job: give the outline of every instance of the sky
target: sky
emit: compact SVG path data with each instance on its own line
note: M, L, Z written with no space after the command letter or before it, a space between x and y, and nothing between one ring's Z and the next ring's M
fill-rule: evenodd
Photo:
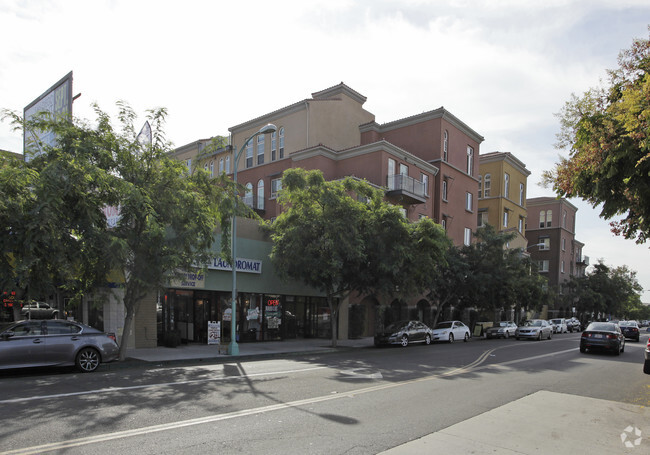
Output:
M217 135L228 135L228 128L307 98L313 93L342 82L368 98L364 106L380 124L443 107L484 137L480 152L511 152L532 172L528 179L528 197L554 196L551 189L539 186L542 171L551 169L565 151L554 148L560 125L556 115L570 97L607 82L607 70L616 68L619 51L629 48L636 38L649 38L650 4L648 0L285 0L266 1L68 0L0 0L0 29L4 35L0 53L0 107L19 112L65 75L73 70L74 116L94 121L93 103L114 116L118 100L128 102L144 124L146 110L164 106L168 111L166 137L177 146ZM608 266L628 265L644 289L641 301L650 302L649 248L612 235L608 221L598 218L599 210L578 199L569 200L578 208L576 238L585 244L583 251L593 265L600 259ZM0 149L22 153L22 135L0 121Z

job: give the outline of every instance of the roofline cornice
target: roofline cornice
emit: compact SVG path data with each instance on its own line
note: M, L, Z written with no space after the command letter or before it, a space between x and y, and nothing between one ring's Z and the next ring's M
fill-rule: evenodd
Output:
M483 164L492 163L500 161L506 162L512 166L521 173L527 177L532 173L526 167L524 163L508 152L492 152L485 154L479 154L479 164Z

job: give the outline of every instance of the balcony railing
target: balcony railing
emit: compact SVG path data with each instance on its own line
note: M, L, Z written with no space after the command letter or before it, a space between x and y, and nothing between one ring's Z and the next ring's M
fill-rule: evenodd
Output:
M400 196L406 199L408 203L424 203L426 200L426 188L424 183L406 175L397 174L395 175L389 175L387 181L388 191L387 195L392 196Z

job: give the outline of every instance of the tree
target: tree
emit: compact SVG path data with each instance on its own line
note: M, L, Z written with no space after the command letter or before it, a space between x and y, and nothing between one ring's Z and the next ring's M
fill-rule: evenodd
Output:
M435 327L444 308L449 305L459 305L464 301L467 288L466 282L470 273L467 262L463 256L461 248L450 245L445 254L445 265L439 268L439 273L435 273L431 274L428 288L429 290L429 297L437 302L437 307L432 326Z
M21 187L33 208L24 212L33 215L13 223L11 228L3 232L3 241L7 241L14 258L14 275L24 269L33 283L44 268L54 276L47 284L57 283L60 272L53 268L51 255L60 249L62 256L54 265L63 269L72 280L67 290L78 295L105 283L108 270L121 272L124 286L123 302L125 310L124 333L120 347L120 359L126 358L127 338L131 330L134 316L143 298L165 286L172 276L206 261L213 245L216 223L226 226L232 214L232 183L223 176L213 180L201 169L190 171L185 164L169 157L171 146L164 137L165 109L157 109L147 112L153 130L151 143L138 140L134 124L136 117L132 109L124 103L118 103L121 131L114 128L108 115L95 106L97 125L92 127L84 123L38 117L28 127L55 131L58 138L57 146L44 148L45 154L34 160L32 179ZM108 228L103 209L107 206L119 207L119 219L114 227ZM50 249L41 250L38 241L41 236L48 240ZM10 237L20 231L20 238L26 242L24 248ZM20 124L23 120L14 115L14 121ZM45 187L44 191L30 191L41 186ZM84 265L92 265L89 274ZM29 263L30 254L37 258Z
M407 222L398 208L384 202L383 193L365 182L351 177L335 181L325 181L321 171L315 170L290 169L284 172L279 200L284 209L273 223L267 225L274 243L270 258L284 279L296 279L324 292L330 311L332 346L337 345L338 315L341 301L347 298L353 291L362 294L373 293L391 295L404 295L422 290L425 284L425 271L442 256L447 243L443 230L428 219L413 225Z
M628 239L636 239L637 244L645 242L650 234L650 139L650 40L636 39L631 48L620 53L618 69L608 71L609 77L609 86L605 88L591 88L580 97L573 95L558 115L561 123L561 131L558 135L557 149L569 148L569 158L562 157L553 170L544 173L544 183L551 185L560 197L580 197L595 207L602 204L600 216L608 220L620 215L625 216L620 220L611 222L613 232Z

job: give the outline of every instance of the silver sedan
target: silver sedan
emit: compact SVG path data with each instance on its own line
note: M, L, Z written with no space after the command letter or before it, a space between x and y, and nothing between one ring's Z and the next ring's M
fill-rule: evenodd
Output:
M28 320L11 323L0 328L0 369L52 366L76 366L81 372L91 372L97 369L100 363L113 361L118 357L119 349L114 335L105 333L80 323L64 320Z
M528 320L523 326L518 327L515 334L516 339L526 338L538 340L547 339L552 339L553 329L547 320L539 319Z

